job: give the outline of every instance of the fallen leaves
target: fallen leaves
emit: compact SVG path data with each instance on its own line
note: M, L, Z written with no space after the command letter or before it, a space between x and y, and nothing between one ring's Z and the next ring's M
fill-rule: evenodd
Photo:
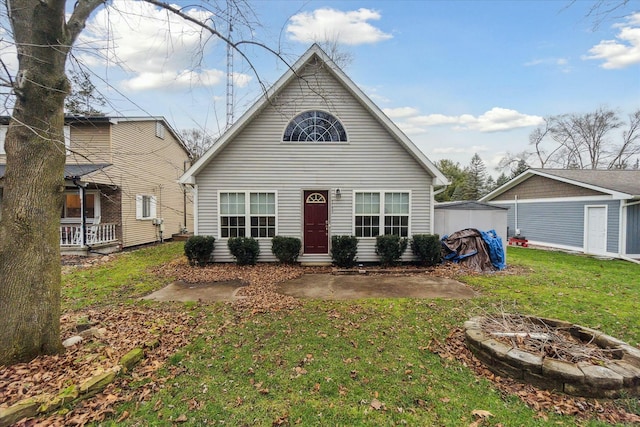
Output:
M99 422L112 415L114 404L134 399L141 401L147 400L156 389L160 378L156 378L157 371L171 355L191 341L193 334L193 325L197 320L190 314L176 308L142 308L125 305L65 313L61 318L61 337L74 336L77 325L88 321L105 329L99 336L90 336L81 344L67 349L63 354L38 357L30 362L0 368L0 405L8 406L22 399L45 393L54 394L73 384L79 384L98 371L112 368L124 354L137 347L146 348L146 356L131 374L136 380L149 379L146 384L134 390L128 388L128 377L119 377L101 393L78 404L65 414L54 414L46 418L38 419L38 425L83 425L89 422ZM144 345L155 340L157 344L152 349ZM126 419L130 413L123 413L119 418ZM32 421L24 420L23 425L32 425Z

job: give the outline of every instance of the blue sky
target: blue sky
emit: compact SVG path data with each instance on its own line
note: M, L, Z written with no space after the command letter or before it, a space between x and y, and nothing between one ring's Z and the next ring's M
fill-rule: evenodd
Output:
M579 0L569 6L570 0L524 1L250 1L260 25L250 30L234 27L233 40L251 37L282 52L292 63L315 41L330 38L353 59L342 69L387 113L432 161L448 158L466 165L476 151L491 171L507 152L516 153L528 148L528 136L545 116L567 113L585 113L603 106L618 110L622 118L640 108L640 1L631 1L625 8L615 11L594 28L594 19L584 17L595 1ZM104 9L94 15L74 52L95 74L94 83L111 102L107 114L136 115L164 115L176 129L200 127L215 136L225 123L226 65L225 46L213 39L202 48L200 33L176 18L171 18L172 34L165 33L167 14L133 0L113 0L113 6L126 14ZM260 94L259 84L246 63L235 56L235 118L239 117ZM287 68L263 49L252 48L248 52L263 81L273 83ZM214 15L185 8L194 17L215 19ZM174 2L185 7L195 2Z

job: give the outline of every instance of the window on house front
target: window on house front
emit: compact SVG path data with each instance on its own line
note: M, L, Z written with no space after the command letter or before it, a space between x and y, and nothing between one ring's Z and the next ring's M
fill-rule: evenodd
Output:
M152 195L136 195L136 219L143 220L152 219L156 218L156 209L157 201L156 196Z
M283 141L288 142L347 142L346 132L340 121L331 114L321 111L307 111L296 116L289 124L286 129L283 137Z
M82 215L82 204L80 196L78 193L66 193L64 196L61 217L63 219L72 219L79 220ZM84 208L85 212L85 218L91 219L96 217L96 213L97 207L96 202L98 198L96 193L87 193L85 196L85 204Z
M220 209L221 237L225 238L234 237L246 237L245 230L246 226L245 219L245 193L220 193Z
M404 237L408 237L409 207L409 193L385 193L384 220L385 222L384 235L396 235Z
M221 238L237 237L243 237L250 236L256 238L265 238L274 237L276 233L276 196L274 192L225 192L220 194L220 234Z
M364 192L355 194L355 235L358 237L373 237L379 235L380 219L380 193Z
M408 192L355 192L355 218L354 216L355 234L358 237L374 237L381 234L407 237L409 233L409 201L410 197Z
M275 237L275 193L250 193L251 237Z

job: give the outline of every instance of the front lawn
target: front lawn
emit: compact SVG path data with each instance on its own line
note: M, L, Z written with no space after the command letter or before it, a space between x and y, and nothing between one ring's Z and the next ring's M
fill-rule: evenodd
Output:
M191 343L152 366L145 364L120 380L108 393L119 403L100 425L280 425L377 425L507 426L608 425L603 414L619 420L619 413L612 415L612 408L623 408L630 414L640 415L640 403L636 397L609 402L580 401L578 415L559 415L563 408L546 410L526 405L518 396L496 386L490 379L478 375L454 357L441 357L433 352L434 345L445 343L450 332L473 315L512 312L558 318L592 327L637 346L640 341L640 311L637 307L640 292L639 265L624 262L522 248L508 248L508 271L492 274L470 274L457 278L478 290L482 296L471 300L374 299L354 301L299 301L293 309L259 310L249 304L196 304L139 302L134 299L172 279L151 268L181 256L182 245L176 243L144 250L102 265L64 275L63 301L70 317L101 308L126 311L164 310L168 317L155 320L154 327L166 326L172 311L181 312L181 325L190 325ZM242 270L251 281L272 280L277 274L273 266L260 265ZM67 414L59 414L57 420L69 419L76 409ZM541 399L553 399L553 395L540 393ZM183 319L186 312L193 320Z

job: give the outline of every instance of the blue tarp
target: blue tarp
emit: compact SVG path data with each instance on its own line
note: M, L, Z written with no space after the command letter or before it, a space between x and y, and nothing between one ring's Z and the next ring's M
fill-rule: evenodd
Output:
M480 231L482 238L488 247L488 251L492 265L499 270L503 270L506 266L504 249L502 243L502 239L497 235L496 231L492 229L486 232Z
M504 251L501 240L494 229L486 232L470 228L455 232L448 236L444 236L441 240L445 254L443 258L450 261L463 264L470 268L479 271L486 271L501 270L506 267Z

